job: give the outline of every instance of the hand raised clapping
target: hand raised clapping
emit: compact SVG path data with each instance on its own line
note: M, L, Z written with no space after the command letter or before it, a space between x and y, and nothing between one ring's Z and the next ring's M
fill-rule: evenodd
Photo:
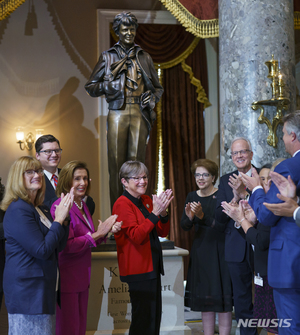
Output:
M232 188L234 196L233 200L237 203L240 201L238 200L245 198L245 197L247 194L247 192L244 184L242 180L241 176L234 174L231 176L229 176L229 180L228 185Z
M189 218L191 222L194 218L194 216L196 216L200 219L203 219L204 215L202 208L202 206L200 202L195 202L195 201L190 203L190 202L186 204L185 211L186 214Z
M122 224L122 222L116 222L118 215L112 215L108 218L103 222L100 220L98 220L99 224L96 232L92 234L92 236L95 241L102 237L106 236L111 230L114 233L118 232L121 228Z
M61 196L61 200L59 205L56 205L55 214L55 221L60 223L62 225L67 217L68 217L69 213L70 210L73 205L74 197L74 188L72 187L69 194L68 192L65 196L62 192Z
M151 212L157 216L161 215L162 216L166 216L167 214L166 210L174 197L172 195L172 191L171 189L167 189L166 191L161 193L159 196L155 195L152 196L153 206L153 211Z

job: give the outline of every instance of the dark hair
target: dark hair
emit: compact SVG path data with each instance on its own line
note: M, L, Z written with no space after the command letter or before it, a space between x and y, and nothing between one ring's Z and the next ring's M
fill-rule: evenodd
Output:
M86 192L86 196L87 195L89 194L90 186L90 175L86 163L79 161L71 161L65 165L62 169L59 174L58 182L56 190L56 194L59 198L63 192L65 194L69 193L72 187L75 170L80 169L85 169L87 172L88 180L88 184Z
M272 165L273 164L267 163L263 165L260 169L260 170L265 169L271 169Z
M59 140L52 135L48 134L49 135L44 135L39 137L36 141L35 144L35 149L37 153L41 151L43 149L43 145L44 143L48 143L57 142L60 149L60 145Z
M121 23L122 24L127 26L131 25L134 25L136 30L138 27L137 17L130 12L123 12L121 13L116 15L114 19L112 27L116 35L119 35L119 31Z
M204 167L214 178L213 182L213 186L216 182L218 178L218 167L216 163L211 160L207 159L198 159L192 164L191 169L192 174L194 175L197 168L198 167Z

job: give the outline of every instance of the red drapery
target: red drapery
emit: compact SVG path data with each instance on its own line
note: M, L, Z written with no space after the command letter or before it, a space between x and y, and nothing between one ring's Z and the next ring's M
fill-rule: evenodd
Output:
M204 107L197 99L197 89L191 83L189 75L183 70L181 62L163 71L163 86L165 91L162 97L162 129L165 182L166 188L172 188L174 193L174 199L170 209L170 218L171 222L170 239L174 241L176 246L190 250L194 232L184 232L180 227L180 221L184 206L186 197L189 192L196 189L196 184L190 170L191 164L197 159L205 157L204 127L203 113ZM194 40L194 36L186 31L181 25L151 25L141 24L137 30L136 43L149 53L155 63L163 63L170 62L181 55L191 44ZM193 52L185 59L185 63L190 66L194 74L195 78L199 79L208 96L208 83L205 44L205 40L200 40ZM147 151L146 165L150 168L149 190L148 194L152 194L155 188L155 162L157 158L156 145L156 134L157 130L156 124L152 131ZM186 266L189 259L185 259Z
M184 8L185 8L194 16L198 19L203 20L208 20L217 19L218 17L218 0L178 0Z

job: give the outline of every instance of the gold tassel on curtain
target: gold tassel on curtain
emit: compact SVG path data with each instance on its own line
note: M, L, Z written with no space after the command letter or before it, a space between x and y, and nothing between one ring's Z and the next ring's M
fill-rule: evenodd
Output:
M2 20L6 18L8 16L17 8L25 2L25 0L0 0L0 20Z
M202 38L211 38L219 36L219 23L218 19L206 20L201 20L197 18L193 15L177 0L160 0L162 3L186 29L186 30L194 35L194 36Z

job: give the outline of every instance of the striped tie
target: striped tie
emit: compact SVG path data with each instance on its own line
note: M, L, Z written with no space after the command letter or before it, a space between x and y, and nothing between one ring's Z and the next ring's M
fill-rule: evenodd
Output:
M55 189L57 187L58 179L56 175L54 173L52 176L52 180L53 178Z

